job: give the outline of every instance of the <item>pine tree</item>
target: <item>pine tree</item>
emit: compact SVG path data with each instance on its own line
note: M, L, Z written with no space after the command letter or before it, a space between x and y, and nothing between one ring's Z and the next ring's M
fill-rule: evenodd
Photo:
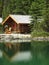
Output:
M4 20L9 14L20 14L24 15L29 14L29 11L32 0L4 0L4 1L3 11L2 16Z
M49 32L49 0L44 0L45 2L45 7L43 8L44 10L43 11L43 15L44 21L42 22L42 26L44 31Z
M33 20L31 24L34 24L32 26L32 30L31 28L32 32L34 30L41 30L39 28L40 26L38 25L42 24L37 20L41 20L42 22L42 17L44 20L44 16L42 15L44 15L45 5L45 1L43 0L36 0L32 1L32 2L29 12L32 16Z
M3 5L3 0L0 0L0 17L2 17L2 13Z
M8 0L4 0L3 10L2 14L3 20L10 14L10 1Z
M15 14L29 14L29 11L32 0L11 0L10 3L11 3L10 8L12 13Z

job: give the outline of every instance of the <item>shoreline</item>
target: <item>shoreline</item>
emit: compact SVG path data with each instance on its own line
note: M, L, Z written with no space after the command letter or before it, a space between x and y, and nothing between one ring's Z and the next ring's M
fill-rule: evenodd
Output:
M42 37L44 36L36 37L31 37L31 34L0 34L0 43L2 41L6 41L4 42L9 41L13 41L11 42L16 41L14 42L18 41L21 42L19 41L23 42L21 41L25 42L23 41L27 42L25 41L31 41L29 42L34 41L49 41L49 36Z
M49 37L45 36L47 37L33 37L32 40L35 41L49 41Z

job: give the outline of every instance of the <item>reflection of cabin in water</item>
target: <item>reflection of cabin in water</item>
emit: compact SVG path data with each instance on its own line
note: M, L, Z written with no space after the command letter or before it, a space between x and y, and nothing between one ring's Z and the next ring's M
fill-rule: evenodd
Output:
M3 21L2 25L3 23L3 28L6 24L7 25L12 28L12 32L21 33L27 33L27 35L30 31L30 27L29 26L31 18L29 15L10 15Z
M19 55L18 53L24 52L23 53L31 50L31 46L30 42L26 42L22 43L24 42L20 43L12 43L8 42L10 43L4 43L3 46L4 50L3 48L4 55L8 58L12 60L12 57L13 59L16 54L16 56ZM21 56L22 55L20 55L20 56Z

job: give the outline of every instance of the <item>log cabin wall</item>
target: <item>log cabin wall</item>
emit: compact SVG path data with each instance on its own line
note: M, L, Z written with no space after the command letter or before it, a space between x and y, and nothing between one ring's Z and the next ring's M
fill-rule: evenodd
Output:
M27 32L27 35L30 31L30 29L29 24L21 24L19 25L20 29L20 33L22 33L26 34Z

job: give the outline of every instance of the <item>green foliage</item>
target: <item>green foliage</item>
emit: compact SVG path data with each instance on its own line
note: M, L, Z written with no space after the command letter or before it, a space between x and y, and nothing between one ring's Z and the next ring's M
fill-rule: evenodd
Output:
M45 26L44 26L46 31L49 32L49 1L47 0L46 1L46 5L45 16L44 21L46 22L43 22L47 25Z
M39 31L35 30L31 33L32 37L44 37L49 36L49 33L44 31Z
M0 18L2 16L2 12L3 6L3 0L0 0Z
M29 14L29 11L32 0L4 0L3 12L2 16L3 14L3 19L4 19L10 14L21 14L24 15L22 14L26 15Z
M32 36L47 36L45 35L49 36L48 31L49 33L49 1L45 0L34 0L31 5L29 12L32 16L34 20L32 21L30 25L31 25ZM41 24L38 20L39 19L44 19L39 21L41 21Z
M28 12L30 7L31 1L32 0L11 0L10 3L11 3L10 8L12 13L17 14L30 14ZM13 10L13 11L12 12L12 10Z
M3 12L2 13L3 21L10 13L10 4L9 0L4 0Z
M32 31L35 29L35 30L38 30L38 27L39 27L38 23L39 22L38 19L41 19L42 18L42 11L43 11L43 8L44 6L42 7L43 4L43 0L40 1L38 0L32 2L29 12L31 14L34 20L32 22L31 24L33 23L33 25L32 25L33 27L31 28ZM32 29L34 29L32 30Z

